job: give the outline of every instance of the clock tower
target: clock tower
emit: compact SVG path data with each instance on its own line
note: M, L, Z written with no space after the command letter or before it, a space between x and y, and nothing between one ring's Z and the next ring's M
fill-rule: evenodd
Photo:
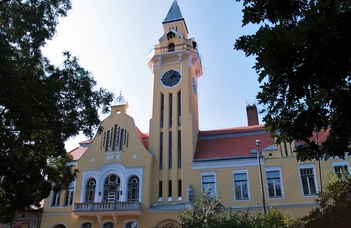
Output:
M191 164L195 151L199 129L197 83L198 79L202 74L202 68L196 41L192 38L188 38L188 29L179 7L177 1L175 0L172 5L163 23L163 34L149 56L148 63L153 75L152 117L150 121L149 142L149 150L154 154L155 158L152 171L152 185L158 188L158 192L151 193L152 203L162 204L186 202L185 192L190 181L187 177L187 173L191 172Z

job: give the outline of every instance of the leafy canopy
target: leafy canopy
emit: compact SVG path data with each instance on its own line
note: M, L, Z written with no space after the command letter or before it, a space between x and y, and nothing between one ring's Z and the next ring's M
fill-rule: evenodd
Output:
M0 5L0 142L0 223L8 223L13 217L15 212L27 209L32 205L39 206L40 201L48 196L53 187L57 190L65 189L74 179L77 173L69 164L73 158L65 152L64 143L68 138L76 135L81 131L88 136L92 136L93 132L100 122L98 110L108 111L108 106L114 95L102 88L95 90L96 83L91 74L80 66L77 59L65 51L64 60L60 67L53 66L49 60L43 56L41 50L45 43L55 35L59 17L66 16L67 11L71 9L71 0L1 0Z
M298 160L306 160L333 157L337 156L342 158L350 152L351 134L351 31L351 0L243 0L243 26L251 23L261 25L254 35L244 35L237 39L234 46L236 50L243 50L247 56L256 56L256 62L254 68L257 72L261 90L257 96L258 102L263 106L264 120L267 127L278 140L278 143L284 140L297 140L304 143L296 149ZM328 133L326 138L317 140L315 132L325 131Z
M316 201L319 205L318 207L314 208L302 219L306 221L305 228L322 227L351 227L351 221L349 217L351 210L351 179L348 171L345 170L339 177L333 172L328 172L328 177L325 183L322 191L320 192Z

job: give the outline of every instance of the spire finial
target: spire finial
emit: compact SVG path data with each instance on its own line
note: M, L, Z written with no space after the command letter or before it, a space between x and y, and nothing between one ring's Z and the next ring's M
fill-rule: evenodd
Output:
M126 104L126 101L122 95L122 90L121 88L120 93L118 97L116 97L115 104Z

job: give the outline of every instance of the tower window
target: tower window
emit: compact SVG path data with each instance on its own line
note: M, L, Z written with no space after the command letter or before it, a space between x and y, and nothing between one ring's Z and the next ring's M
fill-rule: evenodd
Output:
M168 49L169 52L171 52L175 51L175 47L174 43L170 43L172 44L169 44Z
M173 98L172 94L169 94L169 127L172 127L172 104L173 106L172 102Z
M164 124L164 94L161 94L161 111L160 115L161 113L160 127L163 128Z
M170 131L169 134L169 169L172 169L172 131Z
M182 197L182 180L178 180L178 197Z
M172 180L169 180L168 193L168 197L171 198L172 196Z
M181 165L182 162L181 159L182 161L181 152L181 132L179 129L178 134L178 168L181 168L182 167L182 163Z
M178 95L178 126L181 126L181 93L179 90Z
M163 168L163 132L161 132L160 135L160 154L159 169L162 170Z

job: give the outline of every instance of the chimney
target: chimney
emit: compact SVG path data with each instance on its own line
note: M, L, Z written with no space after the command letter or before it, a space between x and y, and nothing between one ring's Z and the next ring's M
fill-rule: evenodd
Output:
M256 104L247 104L246 108L247 114L247 115L248 126L258 125L259 123L258 117L258 113Z

